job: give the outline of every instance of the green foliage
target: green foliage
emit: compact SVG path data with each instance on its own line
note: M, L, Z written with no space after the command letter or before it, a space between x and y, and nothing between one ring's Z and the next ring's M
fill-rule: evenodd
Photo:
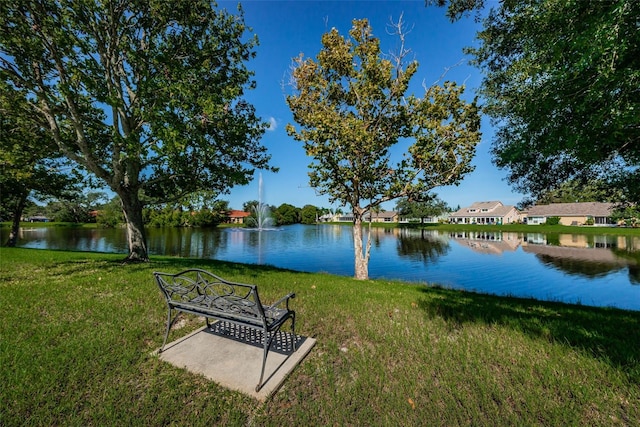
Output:
M275 219L277 225L285 225L292 224L300 222L300 209L294 206L289 204L283 203L273 211L273 215Z
M627 206L623 208L617 210L613 213L612 218L617 222L622 222L622 224L628 227L640 227L640 206L635 206Z
M204 208L191 214L191 218L190 225L197 227L215 227L219 224L226 220L226 216L224 213L216 212L211 209Z
M99 209L98 214L96 218L96 222L100 227L109 228L114 228L120 226L125 223L121 203L118 198L114 198L104 205Z
M560 222L560 217L554 216L550 216L552 217L547 217L546 220L545 225L551 225L549 226L558 225Z
M301 209L300 216L300 222L303 224L316 224L318 217L325 213L324 211L319 209L315 206L311 205L306 205Z
M159 228L160 227L183 227L188 225L192 219L190 211L184 211L179 207L171 205L167 205L163 207L148 208L145 216L147 219L146 226Z
M44 123L31 112L24 91L14 89L4 81L0 80L0 217L13 222L12 232L7 245L14 246L17 240L19 223L24 209L31 200L44 201L53 197L60 197L79 191L76 187L78 180L75 174L69 172L69 165L60 158L61 155L50 136L43 127Z
M619 190L611 189L603 180L590 180L585 182L580 180L570 180L559 185L557 188L545 191L536 198L535 204L567 203L588 202L610 202L614 203L619 202L624 198Z
M322 47L315 60L301 56L296 59L293 74L293 94L286 98L298 127L287 125L288 134L303 144L306 152L313 160L310 166L310 184L319 194L328 195L330 202L350 207L355 219L354 234L359 232L359 226L364 216L385 202L401 197L418 199L434 187L458 183L464 175L472 170L471 161L480 138L478 109L475 102L468 103L460 99L465 88L452 82L427 88L422 98L407 93L409 83L418 68L417 62L403 63L407 51L402 47L397 55L391 58L381 52L379 39L375 38L367 20L355 20L348 37L342 37L335 28L322 36ZM362 255L362 235L354 236L356 247L356 276L367 278L366 266L369 256L369 246ZM404 137L414 141L400 162L391 163L392 151ZM400 21L395 28L400 39L404 41L403 26Z
M255 55L256 38L245 36L246 27L241 9L234 15L206 0L178 0L170 2L0 2L0 79L12 91L20 91L28 101L30 114L39 120L65 156L83 166L121 198L129 235L131 260L147 260L146 245L142 222L142 192L148 204L177 201L192 192L207 190L219 194L234 185L249 183L255 168L268 168L269 155L259 141L267 125L256 116L254 107L243 98L245 90L254 88L253 74L244 64Z
M416 219L419 219L421 223L425 217L436 217L450 211L447 203L439 199L437 195L430 195L426 201L414 201L404 198L397 201L396 209L401 217Z
M452 22L458 20L464 16L468 16L475 11L475 16L476 20L479 20L481 12L485 5L485 0L425 0L425 6L431 6L433 5L441 7L447 6L447 10L446 14Z
M89 192L87 193L78 193L69 195L58 199L46 205L42 210L45 216L52 219L57 222L86 223L95 222L96 218L90 213L102 207L101 201L106 200L106 194L99 192Z
M508 179L519 190L537 197L565 182L577 177L607 181L622 191L626 201L640 202L640 95L640 32L638 26L640 4L637 0L583 1L574 2L545 0L533 2L505 1L491 11L479 36L481 47L469 49L485 73L482 90L487 102L483 110L491 115L498 126L492 150L497 165L509 171Z

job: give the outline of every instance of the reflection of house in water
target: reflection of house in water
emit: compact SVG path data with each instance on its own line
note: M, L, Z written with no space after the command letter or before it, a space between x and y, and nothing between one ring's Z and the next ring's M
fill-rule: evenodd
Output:
M571 234L559 234L547 235L540 233L527 233L523 240L523 245L548 245L572 248L587 248L618 249L632 251L640 251L640 237L615 235L593 235Z
M567 273L590 277L598 276L628 267L629 277L633 283L640 283L640 264L634 256L627 257L622 254L637 252L640 248L640 238L626 236L586 235L577 235L565 234L554 236L554 242L546 241L551 237L536 233L527 235L522 247L524 252L533 254L545 264L554 266Z
M611 250L607 249L580 247L550 246L552 245L525 245L523 245L523 252L555 258L561 258L611 264L613 266L626 266L628 262L617 257Z
M450 238L461 244L469 247L476 252L498 255L504 252L513 252L519 247L522 242L522 238L516 233L487 232L483 231L460 231L450 233Z

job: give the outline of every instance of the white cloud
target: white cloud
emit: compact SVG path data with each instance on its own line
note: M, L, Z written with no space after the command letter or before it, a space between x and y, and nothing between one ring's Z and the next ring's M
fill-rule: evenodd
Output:
M278 127L276 119L274 117L270 117L269 120L269 124L268 131L275 131L277 128Z

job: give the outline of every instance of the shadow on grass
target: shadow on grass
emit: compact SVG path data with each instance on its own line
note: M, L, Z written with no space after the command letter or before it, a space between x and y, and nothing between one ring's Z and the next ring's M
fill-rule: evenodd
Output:
M482 323L490 325L505 325L535 338L542 339L576 348L608 363L612 366L625 372L633 382L640 382L640 312L622 310L611 308L602 308L508 297L500 297L489 295L458 291L435 287L427 287L422 290L427 296L419 302L419 306L431 317L444 319L454 327L458 327L468 323Z
M263 273L276 272L283 272L305 274L300 272L276 267L269 265L247 264L224 261L205 259L177 258L164 257L162 258L152 258L150 264L155 271L164 271L172 273L177 273L180 271L193 268L205 269L223 277L231 275L242 275L256 277Z

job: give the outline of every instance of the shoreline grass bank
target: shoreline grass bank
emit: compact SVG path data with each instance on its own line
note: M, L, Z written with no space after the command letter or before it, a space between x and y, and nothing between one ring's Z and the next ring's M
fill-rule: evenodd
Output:
M0 306L5 309L0 328L0 423L4 425L418 425L546 425L635 426L640 421L640 312L493 296L385 280L357 281L348 277L294 272L269 267L205 260L154 256L149 264L121 265L123 255L10 248L0 248ZM263 404L163 362L150 354L162 344L167 307L150 274L155 270L174 272L193 267L208 269L230 280L257 284L266 303L292 290L297 295L292 305L297 313L297 332L317 339L317 345L271 400ZM169 339L185 335L203 324L199 318L185 316L186 322Z
M589 226L541 225L514 224L496 225L458 224L430 224L408 223L371 223L372 227L383 228L412 228L443 231L460 231L493 232L535 233L548 234L571 234L640 236L640 228L624 227ZM45 222L20 222L20 228L54 228L58 227L69 228L100 228L99 224L91 223ZM341 222L316 223L315 225L338 225L352 228L353 223ZM216 228L231 228L244 227L244 224L219 224ZM0 222L0 229L10 229L12 224L8 222Z

